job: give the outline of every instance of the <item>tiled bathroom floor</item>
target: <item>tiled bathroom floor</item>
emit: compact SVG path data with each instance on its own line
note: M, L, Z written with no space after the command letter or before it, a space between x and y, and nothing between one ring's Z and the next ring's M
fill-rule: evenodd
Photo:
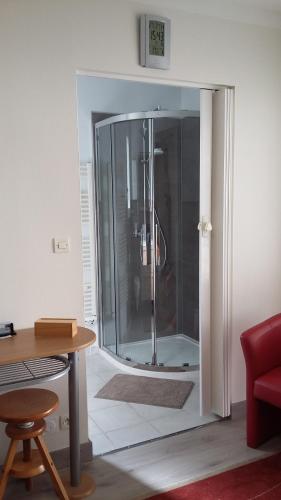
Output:
M214 421L216 417L212 415L205 417L199 417L199 395L198 372L183 372L183 379L195 381L195 385L182 410L116 401L95 398L95 394L117 373L126 373L126 371L117 368L100 353L98 348L94 348L87 356L87 380L89 427L89 435L92 442L94 455L98 455L139 443L164 436ZM170 373L165 373L165 378L173 378ZM142 375L153 376L150 371Z

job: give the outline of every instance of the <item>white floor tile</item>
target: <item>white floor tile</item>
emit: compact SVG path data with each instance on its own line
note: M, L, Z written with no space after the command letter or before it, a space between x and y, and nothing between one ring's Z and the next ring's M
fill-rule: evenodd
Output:
M93 395L88 395L88 413L90 414L97 411L102 410L106 408L110 408L114 406L122 405L122 402L114 400L110 400L97 398L92 394Z
M87 394L90 395L95 395L105 384L104 380L96 374L89 376L87 376Z
M99 373L100 378L106 383L112 379L116 374L120 374L125 373L120 370L116 369L105 369Z
M171 416L154 419L151 424L162 436L181 431L185 430L205 424L217 420L216 416L201 417L195 414L190 414L190 415L186 412L181 412L181 413L172 418Z
M95 435L92 437L93 453L95 455L106 453L116 448L106 435L102 433L102 434Z
M109 409L105 409L93 412L91 412L91 417L96 423L104 432L108 432L116 429L125 428L131 425L142 423L142 418L126 403L122 404Z
M86 360L86 364L87 374L91 374L95 373L99 375L103 370L111 369L112 365L99 354L93 354L95 355L91 355L87 356Z
M130 403L130 407L134 409L134 411L144 419L148 421L163 417L168 416L174 417L177 413L181 411L176 409L167 408L156 406L140 404Z
M93 440L94 436L104 433L102 431L93 420L89 414L88 419L88 429L90 440Z
M120 448L153 439L160 436L160 435L149 423L145 422L136 425L130 426L124 429L115 430L107 433L106 434L113 443L116 448Z
M199 416L199 384L195 384L195 385L192 390L184 405L182 409L182 411L186 411L198 414Z

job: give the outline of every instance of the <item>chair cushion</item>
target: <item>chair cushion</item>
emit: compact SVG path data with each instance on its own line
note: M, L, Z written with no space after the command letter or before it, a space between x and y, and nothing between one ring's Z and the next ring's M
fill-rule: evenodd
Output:
M255 398L262 400L280 408L281 408L281 367L277 367L262 375L255 380L254 385L254 394Z

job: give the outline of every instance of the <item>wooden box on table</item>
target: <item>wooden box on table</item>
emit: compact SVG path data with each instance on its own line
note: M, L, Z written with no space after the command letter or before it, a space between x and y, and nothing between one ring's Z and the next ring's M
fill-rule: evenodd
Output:
M34 326L35 336L55 336L74 337L77 333L77 319L59 318L40 318L35 322Z

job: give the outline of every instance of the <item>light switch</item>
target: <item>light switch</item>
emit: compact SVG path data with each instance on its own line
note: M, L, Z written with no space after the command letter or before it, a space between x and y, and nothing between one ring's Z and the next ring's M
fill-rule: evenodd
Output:
M69 238L54 238L53 241L53 249L54 253L68 253L70 250L70 242Z

